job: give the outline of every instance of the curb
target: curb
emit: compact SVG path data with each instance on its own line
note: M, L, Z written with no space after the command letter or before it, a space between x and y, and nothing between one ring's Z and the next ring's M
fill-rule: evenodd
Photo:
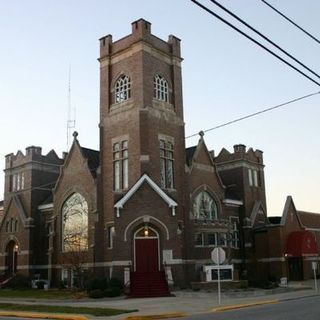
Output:
M25 312L11 311L0 311L0 316L18 317L27 318L33 318L37 319L39 318L44 319L49 319L68 320L88 320L88 318L84 316L82 316L71 314L64 314L44 313Z
M246 303L242 304L219 307L211 309L211 312L221 312L238 309L250 307L262 305L269 304L274 304L279 302L279 300L266 300L262 301L259 301L250 303Z
M186 317L187 315L186 313L180 312L176 312L174 313L167 313L159 314L147 315L143 315L129 316L124 319L126 320L143 320L164 319L173 318Z

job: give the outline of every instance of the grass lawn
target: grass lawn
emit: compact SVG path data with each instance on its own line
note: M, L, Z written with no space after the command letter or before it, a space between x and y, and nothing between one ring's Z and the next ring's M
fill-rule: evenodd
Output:
M124 310L105 308L97 308L81 307L59 306L37 305L28 305L18 304L4 303L0 303L0 310L13 311L24 311L33 312L56 313L79 314L84 314L96 316L111 316L126 313L137 311L138 310Z
M79 292L68 290L56 290L52 289L48 290L32 289L21 289L17 290L5 289L1 289L0 292L0 299L1 297L8 298L25 298L48 299L64 299L62 300L69 299L88 297L86 296L88 295L84 292Z

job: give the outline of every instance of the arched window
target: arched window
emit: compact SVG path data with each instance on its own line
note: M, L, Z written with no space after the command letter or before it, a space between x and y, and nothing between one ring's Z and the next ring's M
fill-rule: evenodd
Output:
M161 101L169 102L168 88L168 84L166 80L162 76L158 75L157 74L154 78L154 98Z
M83 251L88 249L88 205L85 199L80 193L75 193L67 199L62 208L62 245L63 251L68 252L74 252Z
M218 214L218 210L217 205L215 201L210 195L207 191L202 191L195 197L193 205L193 213L194 219L201 220L212 220L217 219Z
M117 81L115 85L115 103L118 103L127 100L131 97L131 83L130 78L126 75L122 75Z

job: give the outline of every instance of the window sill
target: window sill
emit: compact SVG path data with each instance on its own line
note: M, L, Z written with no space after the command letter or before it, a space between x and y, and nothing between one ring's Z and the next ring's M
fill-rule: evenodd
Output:
M130 99L110 105L109 112L110 113L116 113L121 112L125 110L131 109L134 105L133 103L133 99L131 97Z

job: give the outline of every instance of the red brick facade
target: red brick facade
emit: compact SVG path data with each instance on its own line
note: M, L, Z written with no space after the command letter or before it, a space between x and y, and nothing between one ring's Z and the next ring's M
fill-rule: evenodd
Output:
M211 252L215 246L222 246L227 254L225 263L234 265L234 278L247 277L254 282L287 276L286 240L293 231L309 229L317 235L318 247L320 225L314 228L305 221L319 221L318 216L296 211L292 201L286 207L281 223L271 223L267 217L263 159L262 152L250 148L247 152L245 145L236 145L232 153L224 149L215 157L213 151L208 151L201 133L198 145L186 149L183 113L182 92L180 40L172 35L165 42L151 34L151 23L141 19L132 23L132 34L114 42L111 35L100 38L100 152L81 147L76 134L70 151L60 160L53 151L45 156L41 154L41 147L28 147L24 156L20 151L15 155L11 154L6 157L4 204L0 212L2 218L0 229L0 267L2 272L9 274L19 272L33 276L37 274L57 285L61 279L71 281L72 275L71 269L80 266L101 277L118 277L126 283L130 280L130 272L138 272L142 262L147 269L149 261L140 262L143 237L152 238L157 252L146 252L144 257L156 257L158 271L164 270L170 283L182 287L203 279L203 265L212 264ZM64 248L69 224L68 201L74 194L79 196L74 208L82 207L83 213L74 219L84 219L86 238L82 241L75 232L70 235L86 248L78 254ZM304 262L304 277L310 277L308 266L310 255ZM287 217L294 211L295 219Z

